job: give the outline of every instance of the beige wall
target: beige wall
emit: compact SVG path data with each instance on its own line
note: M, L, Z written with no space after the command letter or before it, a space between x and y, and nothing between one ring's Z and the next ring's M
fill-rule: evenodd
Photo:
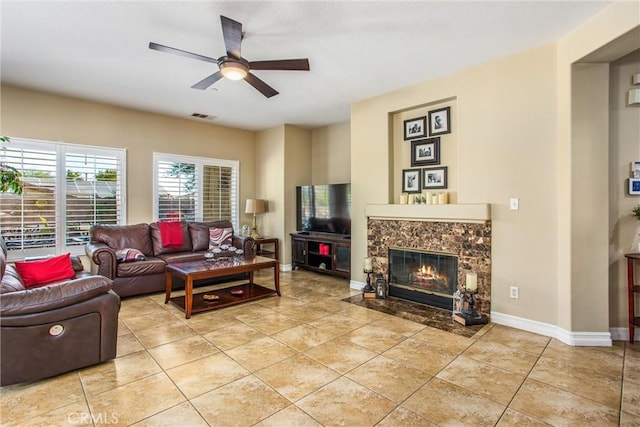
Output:
M313 169L330 180L349 181L349 159L342 157L333 163L325 159L313 165L311 159L312 131L284 125L256 133L249 131L154 114L11 86L3 85L1 89L2 126L0 130L3 135L41 140L123 148L127 150L127 223L151 222L152 218L152 153L157 152L235 160L240 160L240 197L239 201L240 225L251 224L252 217L244 213L246 199L258 197L269 201L269 212L257 217L261 234L278 237L282 240L281 251L284 263L290 263L289 233L295 231L295 186L311 183ZM316 145L327 154L335 144L349 152L348 123L316 129Z
M639 251L640 235L640 223L630 214L634 206L640 204L640 197L628 195L628 179L630 175L630 161L640 161L640 106L626 106L627 91L631 88L631 76L640 72L640 49L611 64L610 72L611 90L610 98L609 167L609 299L610 326L627 327L627 267L625 253Z
M256 192L252 197L264 199L268 202L268 212L258 216L257 221L259 234L281 238L284 234L283 210L284 198L283 192L284 184L284 173L285 163L284 148L285 126L281 125L267 130L258 132L256 139L256 156L258 160L256 164Z
M35 91L3 85L1 89L2 135L42 140L123 148L127 150L127 223L151 222L153 213L152 188L153 176L152 153L157 152L235 160L240 160L240 212L244 212L244 200L254 195L256 161L255 132L201 123L186 119L175 118ZM241 213L239 222L244 223L248 220Z
M435 80L370 99L352 105L351 139L352 147L351 167L353 195L352 266L361 265L366 253L366 220L363 208L368 204L396 201L400 186L398 170L410 162L397 128L408 111L410 116L454 99L456 153L443 157L442 165L450 166L457 184L452 184L459 203L490 203L492 207L493 232L492 257L492 307L494 312L558 326L569 332L607 332L609 327L607 260L607 142L608 128L606 82L609 74L606 66L573 66L583 57L612 42L640 24L639 3L617 1L597 16L557 42ZM509 197L520 198L520 211L508 210ZM520 287L520 299L508 298L509 285ZM363 274L354 267L351 280L363 282ZM394 183L390 191L385 191L388 181Z
M287 264L291 264L291 244L290 233L297 231L296 224L296 186L308 184L310 182L312 173L315 167L312 162L312 131L288 125L286 127L285 150L285 177L284 200L285 211L284 226L285 233L282 239L284 243L282 252L283 256L283 263Z
M608 307L605 303L608 299L608 261L607 219L608 211L608 163L609 69L608 64L574 64L572 68L572 141L571 164L566 166L571 168L572 190L571 246L575 248L589 248L587 252L573 251L572 256L571 307L593 307L586 316L579 310L572 311L571 324L562 326L567 330L590 331L609 331ZM582 185L584 181L589 181L591 185ZM558 286L567 286L565 282Z
M625 41L625 35L640 26L640 6L639 2L617 1L557 42L557 108L558 112L557 129L557 153L559 164L565 166L558 169L557 193L558 209L558 284L557 289L558 313L558 326L568 331L607 331L610 325L602 320L609 318L608 286L608 273L602 273L608 264L607 249L583 244L587 242L608 243L608 216L605 208L604 215L590 224L584 224L579 218L586 208L600 211L601 205L609 198L607 193L602 193L602 163L591 161L596 173L589 175L584 168L589 166L582 157L585 152L601 152L603 145L608 145L606 139L585 138L579 139L573 134L579 132L578 123L573 119L574 105L583 95L574 93L573 79L578 77L574 65L586 57L593 62L593 54L599 52L599 62L607 63L615 60L638 48L637 36ZM594 294L605 299L597 299L578 295L585 292ZM588 277L588 283L578 283L583 277ZM591 187L597 190L585 197ZM601 122L600 113L592 118ZM607 163L607 151L601 162Z
M352 108L352 179L353 193L352 266L360 265L366 254L366 222L364 206L371 203L385 203L392 198L397 204L397 195L400 190L399 169L410 164L409 142L402 140L402 131L396 128L405 116L446 105L452 105L452 122L455 135L443 136L441 140L443 151L441 166L449 166L449 181L459 203L491 203L493 220L493 275L492 306L495 311L550 323L556 322L553 296L555 288L555 205L553 196L555 177L554 145L555 141L555 54L553 46L545 46L521 54L355 104ZM515 285L520 287L520 300L508 299L508 288ZM509 197L519 197L521 210L509 211ZM385 192L388 176L396 177L391 196ZM389 170L388 159L395 150L400 156ZM361 281L365 279L355 267L351 279ZM390 122L388 114L397 114ZM389 149L389 133L393 144Z
M311 161L312 177L310 182L304 184L322 184L347 183L351 181L350 167L351 156L350 143L350 123L346 122L318 128L312 131L312 148Z
M288 125L281 125L257 133L257 151L256 155L258 159L256 170L256 197L268 200L269 212L260 216L258 221L260 234L279 238L281 242L281 264L291 264L291 245L289 233L296 231L295 209L296 197L295 186L309 183L311 179L311 131Z

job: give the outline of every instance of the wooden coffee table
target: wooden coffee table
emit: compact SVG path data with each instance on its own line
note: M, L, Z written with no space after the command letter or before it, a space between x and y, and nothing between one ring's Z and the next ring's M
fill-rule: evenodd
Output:
M183 309L188 320L193 312L195 313L212 310L262 298L276 294L280 297L279 276L279 261L271 258L256 256L252 259L236 258L226 258L213 261L204 260L191 262L175 263L168 265L166 271L166 293L165 304L170 301ZM228 287L200 293L193 295L193 281L239 274L249 272L249 283L243 284L229 285ZM264 287L253 282L254 272L265 268L273 268L275 290ZM171 294L174 276L183 278L185 282L185 295L171 298ZM203 298L204 294L215 294L220 299L210 301ZM230 293L239 290L244 291L240 295Z

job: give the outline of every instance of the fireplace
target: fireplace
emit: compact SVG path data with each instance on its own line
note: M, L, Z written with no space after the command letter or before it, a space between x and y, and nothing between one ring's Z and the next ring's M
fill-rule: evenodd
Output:
M381 275L388 280L391 296L446 309L452 311L454 293L457 285L464 286L467 273L477 273L477 292L475 296L476 310L487 316L491 310L491 226L489 205L368 205L367 210L367 255L373 259L373 275ZM436 268L440 275L445 272L448 279L446 288L439 280L427 280L428 270L422 271L420 257L424 258L425 254L432 254L452 256L451 260L446 261L442 258ZM389 270L401 262L413 264L407 273L399 274ZM424 286L407 286L409 272L414 274L417 279L423 278ZM391 251L398 249L407 251L400 260L394 260ZM427 289L426 282L437 289ZM454 264L457 270L452 270Z
M453 295L457 288L458 272L458 257L454 254L399 248L389 248L388 255L388 273L389 295L449 310L452 310Z

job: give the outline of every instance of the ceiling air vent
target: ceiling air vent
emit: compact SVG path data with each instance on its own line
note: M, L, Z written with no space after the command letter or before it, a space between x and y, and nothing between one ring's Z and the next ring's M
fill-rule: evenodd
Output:
M213 120L217 117L216 116L212 116L205 114L198 113L194 113L190 116L193 117L198 118L206 120Z

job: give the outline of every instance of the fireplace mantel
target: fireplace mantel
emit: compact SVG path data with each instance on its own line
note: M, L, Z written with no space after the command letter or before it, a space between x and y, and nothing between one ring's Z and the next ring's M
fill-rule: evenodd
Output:
M442 221L485 222L491 220L491 204L468 204L418 205L396 204L370 204L365 206L365 215L370 218L402 220L431 221Z

